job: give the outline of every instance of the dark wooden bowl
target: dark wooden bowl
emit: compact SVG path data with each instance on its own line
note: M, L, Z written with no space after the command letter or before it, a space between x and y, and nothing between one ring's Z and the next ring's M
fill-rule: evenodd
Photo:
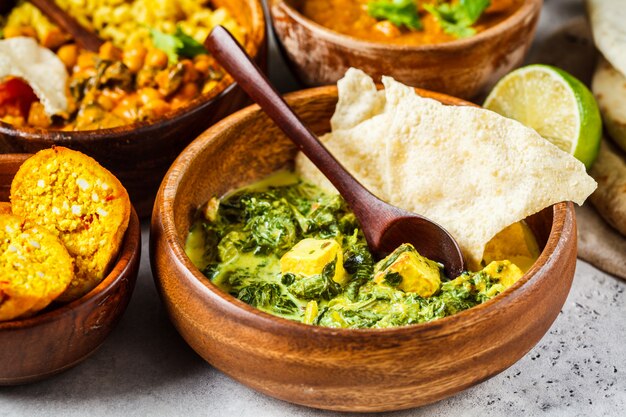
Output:
M532 42L543 0L526 0L519 10L502 22L472 37L441 44L417 46L386 44L362 40L327 29L302 15L297 9L303 0L269 0L273 28L288 62L296 75L305 85L314 86L336 83L350 66L361 69L379 81L381 76L388 75L406 84L465 98L471 98L483 92L512 69L521 64Z
M226 75L209 93L161 119L145 122L141 122L115 128L87 131L53 131L31 128L16 128L0 121L0 153L31 153L56 145L75 149L91 156L115 174L128 190L136 210L141 217L149 217L157 190L163 176L177 155L196 137L207 128L227 115L240 108L247 102L247 97L236 85L230 76ZM267 54L265 20L260 0L213 0L214 6L227 8L244 28L248 28L245 49L264 68Z
M158 193L152 220L150 243L151 264L157 288L173 323L192 348L211 364L246 385L279 399L318 408L345 411L385 411L409 408L437 401L478 383L504 370L525 355L544 335L564 304L574 275L576 255L576 230L574 209L572 203L558 203L527 219L543 250L538 260L525 276L501 295L481 305L450 317L423 324L387 329L333 329L300 324L264 313L238 300L217 288L193 265L184 252L184 242L195 210L210 198L254 181L292 163L297 150L257 106L250 106L225 119L205 132L182 153L167 173ZM319 134L327 132L337 99L336 87L322 87L289 94L286 99L309 127ZM419 94L450 104L469 104L458 99L418 90Z
M116 265L99 285L83 297L68 304L50 306L43 311L30 318L0 322L0 385L13 385L37 381L65 370L76 365L85 359L97 349L117 324L129 303L137 278L141 249L141 233L139 220L133 208L130 221ZM31 156L23 154L0 154L0 201L8 201L11 180L24 160Z

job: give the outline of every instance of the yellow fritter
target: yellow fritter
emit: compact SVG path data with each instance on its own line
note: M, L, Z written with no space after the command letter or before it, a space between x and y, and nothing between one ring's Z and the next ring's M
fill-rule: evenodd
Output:
M10 203L6 202L0 202L0 214L12 214L12 211Z
M56 147L39 152L24 162L14 178L11 188L11 201L13 213L22 216L34 224L41 225L59 237L75 261L75 276L66 291L59 297L59 301L70 301L82 296L91 290L105 277L116 258L125 232L128 226L131 208L128 193L116 177L91 158L79 152L60 147Z
M66 290L74 275L73 261L65 248L58 238L42 227L27 227L23 218L9 214L0 214L0 321L10 320L22 316L34 313L44 308Z

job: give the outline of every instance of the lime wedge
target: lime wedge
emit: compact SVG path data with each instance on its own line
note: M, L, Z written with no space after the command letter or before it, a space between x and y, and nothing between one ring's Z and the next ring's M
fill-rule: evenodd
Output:
M484 107L509 118L514 119L535 130L542 136L563 150L571 154L585 164L587 170L591 167L598 153L602 131L602 125L600 113L593 95L583 83L568 73L558 68L546 65L530 65L518 69L508 74L497 83L485 101Z

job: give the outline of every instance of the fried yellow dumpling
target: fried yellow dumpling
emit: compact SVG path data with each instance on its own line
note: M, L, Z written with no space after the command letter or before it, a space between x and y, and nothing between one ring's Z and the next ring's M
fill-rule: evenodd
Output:
M18 317L32 314L44 308L66 290L74 275L74 263L64 246L58 238L42 227L31 227L25 226L25 220L17 216L5 214L0 214L0 321L10 320Z

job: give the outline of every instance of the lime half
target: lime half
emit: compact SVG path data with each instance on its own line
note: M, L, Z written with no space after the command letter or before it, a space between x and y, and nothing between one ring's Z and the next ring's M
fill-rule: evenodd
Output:
M514 119L535 130L542 136L563 150L571 154L585 164L587 170L591 167L598 153L602 132L602 125L600 113L593 95L583 83L565 71L548 65L530 65L518 69L508 74L498 82L485 101L484 107L509 118Z

